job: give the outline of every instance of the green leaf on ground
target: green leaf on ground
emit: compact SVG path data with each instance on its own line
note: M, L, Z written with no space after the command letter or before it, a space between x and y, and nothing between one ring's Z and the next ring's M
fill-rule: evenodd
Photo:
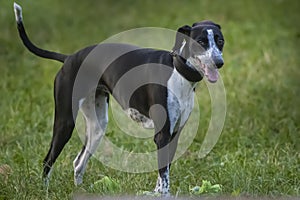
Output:
M216 184L212 185L210 181L204 180L202 180L202 185L200 186L191 187L190 189L190 193L195 195L206 194L214 194L222 192L222 186L220 184Z

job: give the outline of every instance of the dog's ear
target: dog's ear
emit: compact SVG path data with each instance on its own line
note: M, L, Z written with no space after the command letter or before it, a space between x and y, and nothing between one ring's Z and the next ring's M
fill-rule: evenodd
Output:
M221 26L220 25L208 20L204 20L204 21L194 23L192 26L192 27L197 26L205 26L210 25L211 26L215 26L221 30Z
M191 27L187 25L183 25L185 26L180 27L177 32L184 34L188 36L189 36L191 31Z
M173 51L177 53L179 53L180 49L182 46L184 42L184 40L187 44L190 36L190 33L192 28L190 26L186 25L185 25L181 27L177 30L175 44L173 48Z

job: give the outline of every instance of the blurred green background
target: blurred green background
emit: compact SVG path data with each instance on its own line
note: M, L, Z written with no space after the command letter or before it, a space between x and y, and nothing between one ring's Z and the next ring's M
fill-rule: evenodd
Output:
M193 143L185 154L171 166L171 191L173 195L188 195L190 186L200 185L203 179L223 186L223 192L218 195L283 196L300 196L300 121L299 58L300 32L299 28L300 14L300 0L242 0L152 1L148 0L142 1L127 0L121 1L93 1L49 0L37 1L17 1L23 8L25 26L32 41L40 47L65 53L71 53L85 46L98 43L111 36L120 32L139 27L161 27L175 30L182 25L189 24L206 19L212 20L221 25L226 42L224 49L225 66L220 70L225 85L227 96L227 116L222 135L212 152L206 158L198 159L195 152L199 149L210 119L209 97L205 84L201 83L197 89L200 101L201 115L200 129ZM6 0L0 2L0 121L0 199L44 199L47 194L50 199L60 199L69 198L78 193L115 194L135 194L140 190L152 190L155 184L157 173L133 174L122 172L105 167L94 158L89 163L83 185L77 188L73 184L72 161L81 147L81 142L75 133L57 161L50 185L49 195L43 189L41 179L42 161L47 152L51 138L53 118L53 80L61 65L57 62L41 59L31 54L23 47L17 33L13 9L13 1ZM119 133L118 129L111 122L107 134L123 147L132 150L154 147L152 142L136 141ZM92 183L107 175L117 180L121 186L118 190L108 192L90 187Z

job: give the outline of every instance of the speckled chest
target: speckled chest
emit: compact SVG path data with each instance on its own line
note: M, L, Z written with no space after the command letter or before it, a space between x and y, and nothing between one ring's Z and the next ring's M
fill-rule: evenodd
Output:
M167 83L168 90L167 105L168 112L170 124L170 131L171 135L172 133L177 131L179 127L183 127L189 117L194 105L194 91L195 83L192 83L187 80L174 68L174 70L170 78Z

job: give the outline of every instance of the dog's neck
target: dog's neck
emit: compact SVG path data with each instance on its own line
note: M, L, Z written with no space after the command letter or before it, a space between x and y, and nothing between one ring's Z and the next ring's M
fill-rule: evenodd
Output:
M197 70L195 68L192 64L181 56L177 54L173 54L173 64L177 71L186 79L191 82L198 82L202 80L203 79L203 75Z

